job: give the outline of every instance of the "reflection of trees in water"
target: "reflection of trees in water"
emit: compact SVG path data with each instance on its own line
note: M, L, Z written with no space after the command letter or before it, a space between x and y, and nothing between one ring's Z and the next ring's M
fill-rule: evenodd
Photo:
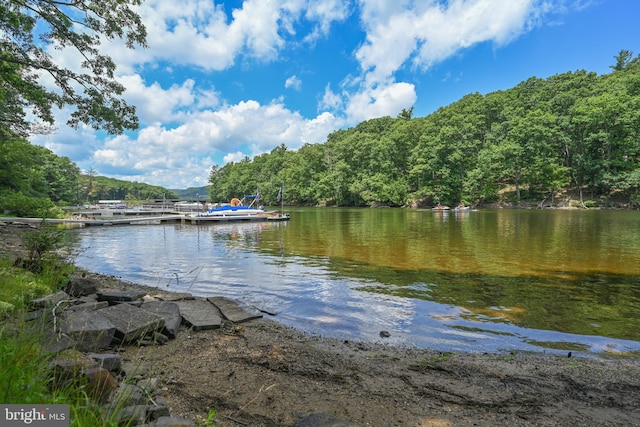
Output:
M551 274L547 277L533 276L514 277L476 274L463 274L421 271L405 272L401 276L394 271L379 271L363 275L363 279L377 278L380 284L363 287L359 290L435 302L464 308L467 312L463 318L479 322L503 322L526 328L557 331L575 334L604 336L620 339L640 341L640 277L631 275L602 274L590 274L574 275L564 278ZM358 270L348 269L349 276L357 275Z
M272 290L286 281L287 292L298 292L297 286L312 287L321 282L336 291L345 286L352 301L389 300L387 296L424 307L426 303L455 313L452 320L436 320L432 312L416 312L414 320L429 318L446 329L454 324L490 330L514 329L511 325L530 329L532 334L520 329L521 339L535 335L535 331L558 331L583 335L603 336L640 341L640 237L640 220L634 212L505 210L468 212L466 217L458 218L450 212L446 222L429 210L397 209L301 209L292 214L292 221L285 223L246 223L164 226L163 233L153 232L154 227L126 227L110 230L86 230L81 233L101 235L97 257L102 264L120 262L135 272L162 270L162 284L190 286L190 271L200 265L205 267L194 288L202 289L202 282L224 282L221 286L241 285L258 296L267 288L274 298L290 299L291 294ZM331 304L347 316L352 308L333 292ZM160 253L172 261L156 263Z

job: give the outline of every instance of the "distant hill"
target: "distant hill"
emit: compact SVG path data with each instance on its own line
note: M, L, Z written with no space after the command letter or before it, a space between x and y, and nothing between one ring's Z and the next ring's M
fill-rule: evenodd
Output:
M185 189L170 189L170 191L176 194L179 198L184 199L200 199L204 200L209 198L209 186L204 186L200 187L192 187Z

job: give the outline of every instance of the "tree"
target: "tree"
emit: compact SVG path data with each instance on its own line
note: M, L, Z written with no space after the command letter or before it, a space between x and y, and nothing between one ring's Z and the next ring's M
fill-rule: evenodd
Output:
M289 152L292 157L286 162L283 176L281 177L286 187L286 199L287 203L309 204L314 204L321 200L325 200L330 197L331 191L331 187L328 177L328 169L325 160L326 156L324 144L314 144L306 143L296 152Z
M616 64L609 67L614 71L620 71L626 68L629 64L633 62L633 52L628 50L623 49L613 58L616 59ZM636 62L638 60L636 57Z
M5 189L18 192L22 191L26 192L30 191L30 182L32 173L32 169L36 163L33 146L23 139L13 135L13 137L0 137L0 189Z
M90 198L94 195L94 179L97 175L97 171L96 171L92 168L88 169L90 170L85 171L85 173L88 177L88 183L86 191L87 197Z
M33 146L36 150L38 161L38 168L44 184L44 191L49 199L58 204L64 203L69 204L78 202L78 196L77 191L79 182L80 168L67 157L61 157L56 155L48 149L40 146Z
M556 120L555 116L549 112L537 109L527 112L516 110L506 123L507 132L505 138L501 140L496 150L500 157L504 175L510 177L512 182L515 186L517 202L521 202L521 186L528 186L531 191L535 186L540 186L545 190L554 186L553 182L556 177L555 173L551 173L554 165L559 165L559 159L555 158L552 144L558 137L559 133L555 126Z
M407 120L411 120L413 115L414 107L413 105L409 110L403 108L401 112L398 114L397 118Z
M514 193L514 201L541 199L541 207L550 196L552 206L557 192L572 189L579 191L590 190L592 196L624 196L640 206L640 62L623 51L619 59L620 70L602 76L583 70L555 75L545 79L532 77L510 89L484 95L473 93L423 118L411 118L413 109L405 110L395 118L385 117L368 120L348 129L340 129L328 135L326 143L306 145L297 151L288 150L284 145L254 158L212 169L211 181L221 201L240 194L242 190L258 187L269 197L275 196L280 184L285 181L288 202L309 205L319 204L345 206L403 206L409 203L421 205L438 202L449 204L461 202L474 204L497 201Z
M76 128L80 122L116 135L127 129L136 129L138 125L135 109L119 97L124 91L124 87L114 79L116 65L110 57L100 53L101 40L119 38L124 40L127 47L146 46L146 31L139 16L131 9L131 5L139 5L143 0L10 0L0 4L0 125L24 136L45 130L42 125L49 127L54 124L53 107L69 106L73 110L67 123ZM78 52L83 59L78 71L62 67L56 63L48 52L46 48L71 48ZM33 113L42 123L28 123L27 118L29 112ZM43 81L45 75L56 87L47 87Z

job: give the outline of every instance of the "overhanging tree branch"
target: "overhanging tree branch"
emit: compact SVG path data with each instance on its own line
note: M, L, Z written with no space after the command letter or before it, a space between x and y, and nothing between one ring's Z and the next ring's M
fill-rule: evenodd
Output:
M68 124L75 127L82 123L116 134L139 127L134 108L120 98L125 88L114 77L116 66L111 57L100 54L100 39L122 39L127 47L146 46L146 29L132 7L140 4L142 0L79 0L75 1L33 0L10 0L0 5L0 102L0 125L24 135L37 132L38 123L26 123L25 118L30 110L42 122L53 124L52 106L67 106L73 109ZM83 61L78 67L88 72L81 72L58 66L46 50L49 46L58 49L71 48L81 55ZM41 77L45 74L49 74L56 87L45 87Z

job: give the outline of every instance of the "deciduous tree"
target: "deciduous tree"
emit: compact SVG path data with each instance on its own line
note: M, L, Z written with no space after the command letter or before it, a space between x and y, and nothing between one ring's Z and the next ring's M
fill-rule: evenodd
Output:
M121 133L126 129L136 129L138 124L134 106L129 105L120 97L125 89L115 78L116 65L110 57L100 52L101 40L118 38L124 40L126 47L145 46L146 30L139 17L132 7L140 4L142 0L9 0L0 3L0 125L24 136L36 132L42 132L54 124L53 108L68 106L72 110L67 124L75 127L82 123L116 134ZM72 69L58 64L50 53L50 49L73 49L83 60ZM40 122L28 121L29 114L35 115Z

